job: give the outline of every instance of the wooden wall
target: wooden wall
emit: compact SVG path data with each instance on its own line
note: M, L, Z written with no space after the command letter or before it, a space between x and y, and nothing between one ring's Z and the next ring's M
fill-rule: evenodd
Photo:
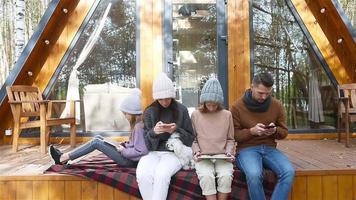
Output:
M344 171L337 171L301 172L297 172L290 197L291 200L352 200L356 199L356 176L355 170L351 171L348 172Z
M55 175L51 176L39 176L35 177L31 176L25 177L10 177L8 178L0 177L0 200L137 200L138 198L129 195L108 185L78 177L66 176L58 176Z
M136 200L136 198L118 190L114 189L110 186L97 182L73 176L49 175L45 176L26 176L0 177L0 200L70 200L74 199L79 200L110 200L114 199L123 200ZM352 200L356 199L356 171L339 171L297 172L290 196L289 200Z

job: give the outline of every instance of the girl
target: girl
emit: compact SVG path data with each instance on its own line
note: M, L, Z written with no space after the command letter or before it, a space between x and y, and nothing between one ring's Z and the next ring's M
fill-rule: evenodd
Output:
M166 200L170 181L172 176L183 167L176 155L167 149L166 142L172 133L177 133L179 136L181 141L187 146L191 147L193 139L193 133L191 121L186 107L176 101L175 100L176 93L171 80L162 72L155 80L153 84L153 98L155 101L145 110L144 117L145 140L149 151L148 155L142 157L138 164L136 173L138 185L141 195L144 200Z
M203 195L205 195L206 199L213 200L219 199L220 200L227 199L228 195L231 191L231 187L233 176L233 164L235 153L234 126L231 113L223 108L223 94L221 86L217 79L209 79L202 89L200 99L201 107L192 113L192 120L195 137L192 147L193 149L196 172L198 176ZM215 180L217 177L217 188Z
M89 153L95 150L99 150L117 163L121 166L129 167L133 167L137 165L138 160L144 155L148 153L148 151L144 141L144 135L142 118L141 99L141 92L139 89L135 89L134 93L130 95L124 99L120 106L120 110L125 114L125 116L130 123L131 131L129 138L129 141L121 144L108 140L101 136L97 136L90 141L76 149L68 153L63 153L54 147L50 146L49 152L56 165L57 164L65 164L68 160L73 160Z

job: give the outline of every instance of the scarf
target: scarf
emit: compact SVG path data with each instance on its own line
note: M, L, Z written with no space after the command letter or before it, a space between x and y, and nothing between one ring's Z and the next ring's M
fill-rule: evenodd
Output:
M271 103L271 96L270 96L262 103L260 103L252 98L252 93L251 89L250 89L246 91L243 97L243 101L248 109L249 110L253 112L266 112L269 107Z

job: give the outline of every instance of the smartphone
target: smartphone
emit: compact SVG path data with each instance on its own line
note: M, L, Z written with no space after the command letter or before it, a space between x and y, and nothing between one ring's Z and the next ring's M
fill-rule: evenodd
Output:
M174 123L169 123L171 124L162 124L159 126L164 127L167 128L165 127L170 127L174 126Z
M263 128L268 129L275 128L277 126L273 125L268 125L270 126L266 126Z

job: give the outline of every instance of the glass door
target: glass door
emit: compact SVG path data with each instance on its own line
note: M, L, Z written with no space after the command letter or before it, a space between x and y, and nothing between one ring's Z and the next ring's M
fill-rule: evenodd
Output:
M164 29L165 55L165 68L166 72L172 79L175 84L177 91L177 100L192 110L199 106L199 102L200 92L205 82L211 77L218 78L223 88L225 99L225 105L227 105L227 49L226 26L226 3L222 0L165 0Z

